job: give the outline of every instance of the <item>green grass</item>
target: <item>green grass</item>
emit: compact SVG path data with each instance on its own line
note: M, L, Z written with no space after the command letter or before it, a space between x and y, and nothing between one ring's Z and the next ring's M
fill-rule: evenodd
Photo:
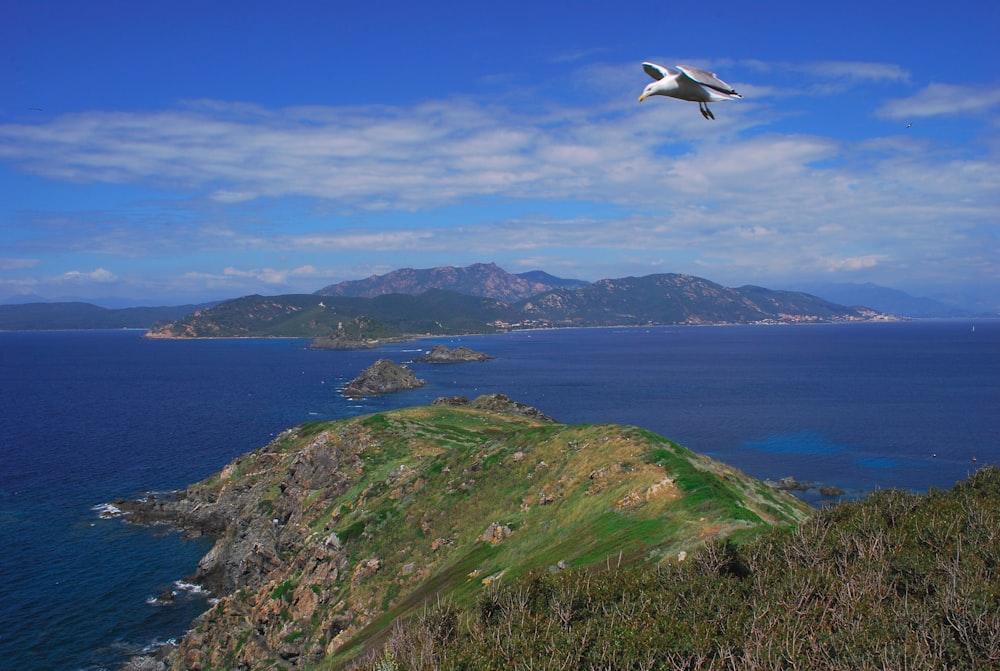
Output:
M278 586L273 589L270 596L272 600L276 600L283 599L287 601L291 601L291 595L295 588L295 584L292 579L288 579L279 584Z

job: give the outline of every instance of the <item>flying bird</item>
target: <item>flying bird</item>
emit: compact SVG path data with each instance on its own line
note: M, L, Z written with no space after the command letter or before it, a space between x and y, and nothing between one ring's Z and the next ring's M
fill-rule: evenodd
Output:
M647 73L656 80L648 85L639 98L639 102L652 95L661 95L699 103L699 110L705 119L715 119L714 115L708 107L707 103L743 98L730 85L720 79L713 73L689 66L678 65L673 69L645 61L642 65Z

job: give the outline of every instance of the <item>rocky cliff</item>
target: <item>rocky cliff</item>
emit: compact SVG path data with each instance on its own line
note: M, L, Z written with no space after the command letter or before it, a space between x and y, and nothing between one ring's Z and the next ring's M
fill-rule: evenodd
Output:
M192 578L219 597L165 661L172 669L306 669L337 664L377 643L396 619L418 612L426 601L442 598L470 605L492 583L514 579L534 570L572 570L606 562L672 562L707 540L800 521L810 513L799 500L658 436L635 428L613 425L560 425L536 410L499 395L468 401L457 397L426 406L338 421L308 424L286 431L267 446L237 459L215 476L168 497L115 502L133 523L168 523L218 539Z

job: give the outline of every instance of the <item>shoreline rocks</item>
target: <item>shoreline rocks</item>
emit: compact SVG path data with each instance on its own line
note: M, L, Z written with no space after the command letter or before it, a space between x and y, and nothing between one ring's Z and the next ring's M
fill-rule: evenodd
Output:
M791 476L787 476L775 481L765 481L777 489L790 492L800 491L804 492L816 488L820 495L829 498L843 496L846 492L840 488L830 485L820 484L810 481L800 481Z

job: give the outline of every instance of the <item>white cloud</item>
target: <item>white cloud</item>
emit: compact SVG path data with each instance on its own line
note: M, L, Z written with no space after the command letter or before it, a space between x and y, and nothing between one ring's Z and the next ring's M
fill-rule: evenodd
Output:
M45 125L0 125L0 157L30 172L55 180L141 184L206 196L222 204L244 203L257 197L303 196L335 201L354 208L411 210L453 204L471 197L495 195L514 198L577 198L583 195L608 201L618 197L611 185L633 182L647 173L651 143L669 142L650 122L658 117L679 120L671 125L678 133L689 129L704 135L709 129L693 124L702 121L687 104L642 115L636 107L618 111L612 119L583 108L550 108L526 117L504 107L453 100L427 102L413 108L292 108L272 111L218 103L154 113L87 113L62 116Z
M820 61L822 62L806 63L795 68L814 76L825 79L832 79L859 82L908 82L910 78L908 71L895 64L887 63L852 61Z
M751 60L735 61L739 67L767 75L737 89L749 98L765 98L772 97L783 98L803 96L812 97L841 95L855 87L874 85L907 85L912 77L907 70L893 63L853 61L782 62Z
M887 260L889 256L881 254L870 254L860 256L828 259L826 265L827 269L831 271L839 271L843 270L850 271L872 268Z
M326 233L310 233L298 235L281 236L271 243L291 251L311 251L340 252L374 250L399 250L412 249L429 241L435 234L434 229L424 230L368 231L345 231Z
M58 279L64 282L77 283L99 283L103 284L112 283L118 280L118 276L107 270L102 268L98 268L93 271L89 272L78 271L74 270L63 273Z
M237 203L252 200L258 197L258 194L250 191L236 191L223 189L215 192L210 195L210 199L223 203Z
M906 98L889 100L878 109L877 114L883 118L896 119L912 119L935 116L975 115L987 112L1000 104L1000 89L996 85L976 84L959 85L955 84L932 83L919 91L914 95Z
M252 269L241 269L231 266L224 268L223 277L250 278L271 285L286 285L293 279L329 278L331 274L327 271L321 271L311 264L288 269L258 268Z

